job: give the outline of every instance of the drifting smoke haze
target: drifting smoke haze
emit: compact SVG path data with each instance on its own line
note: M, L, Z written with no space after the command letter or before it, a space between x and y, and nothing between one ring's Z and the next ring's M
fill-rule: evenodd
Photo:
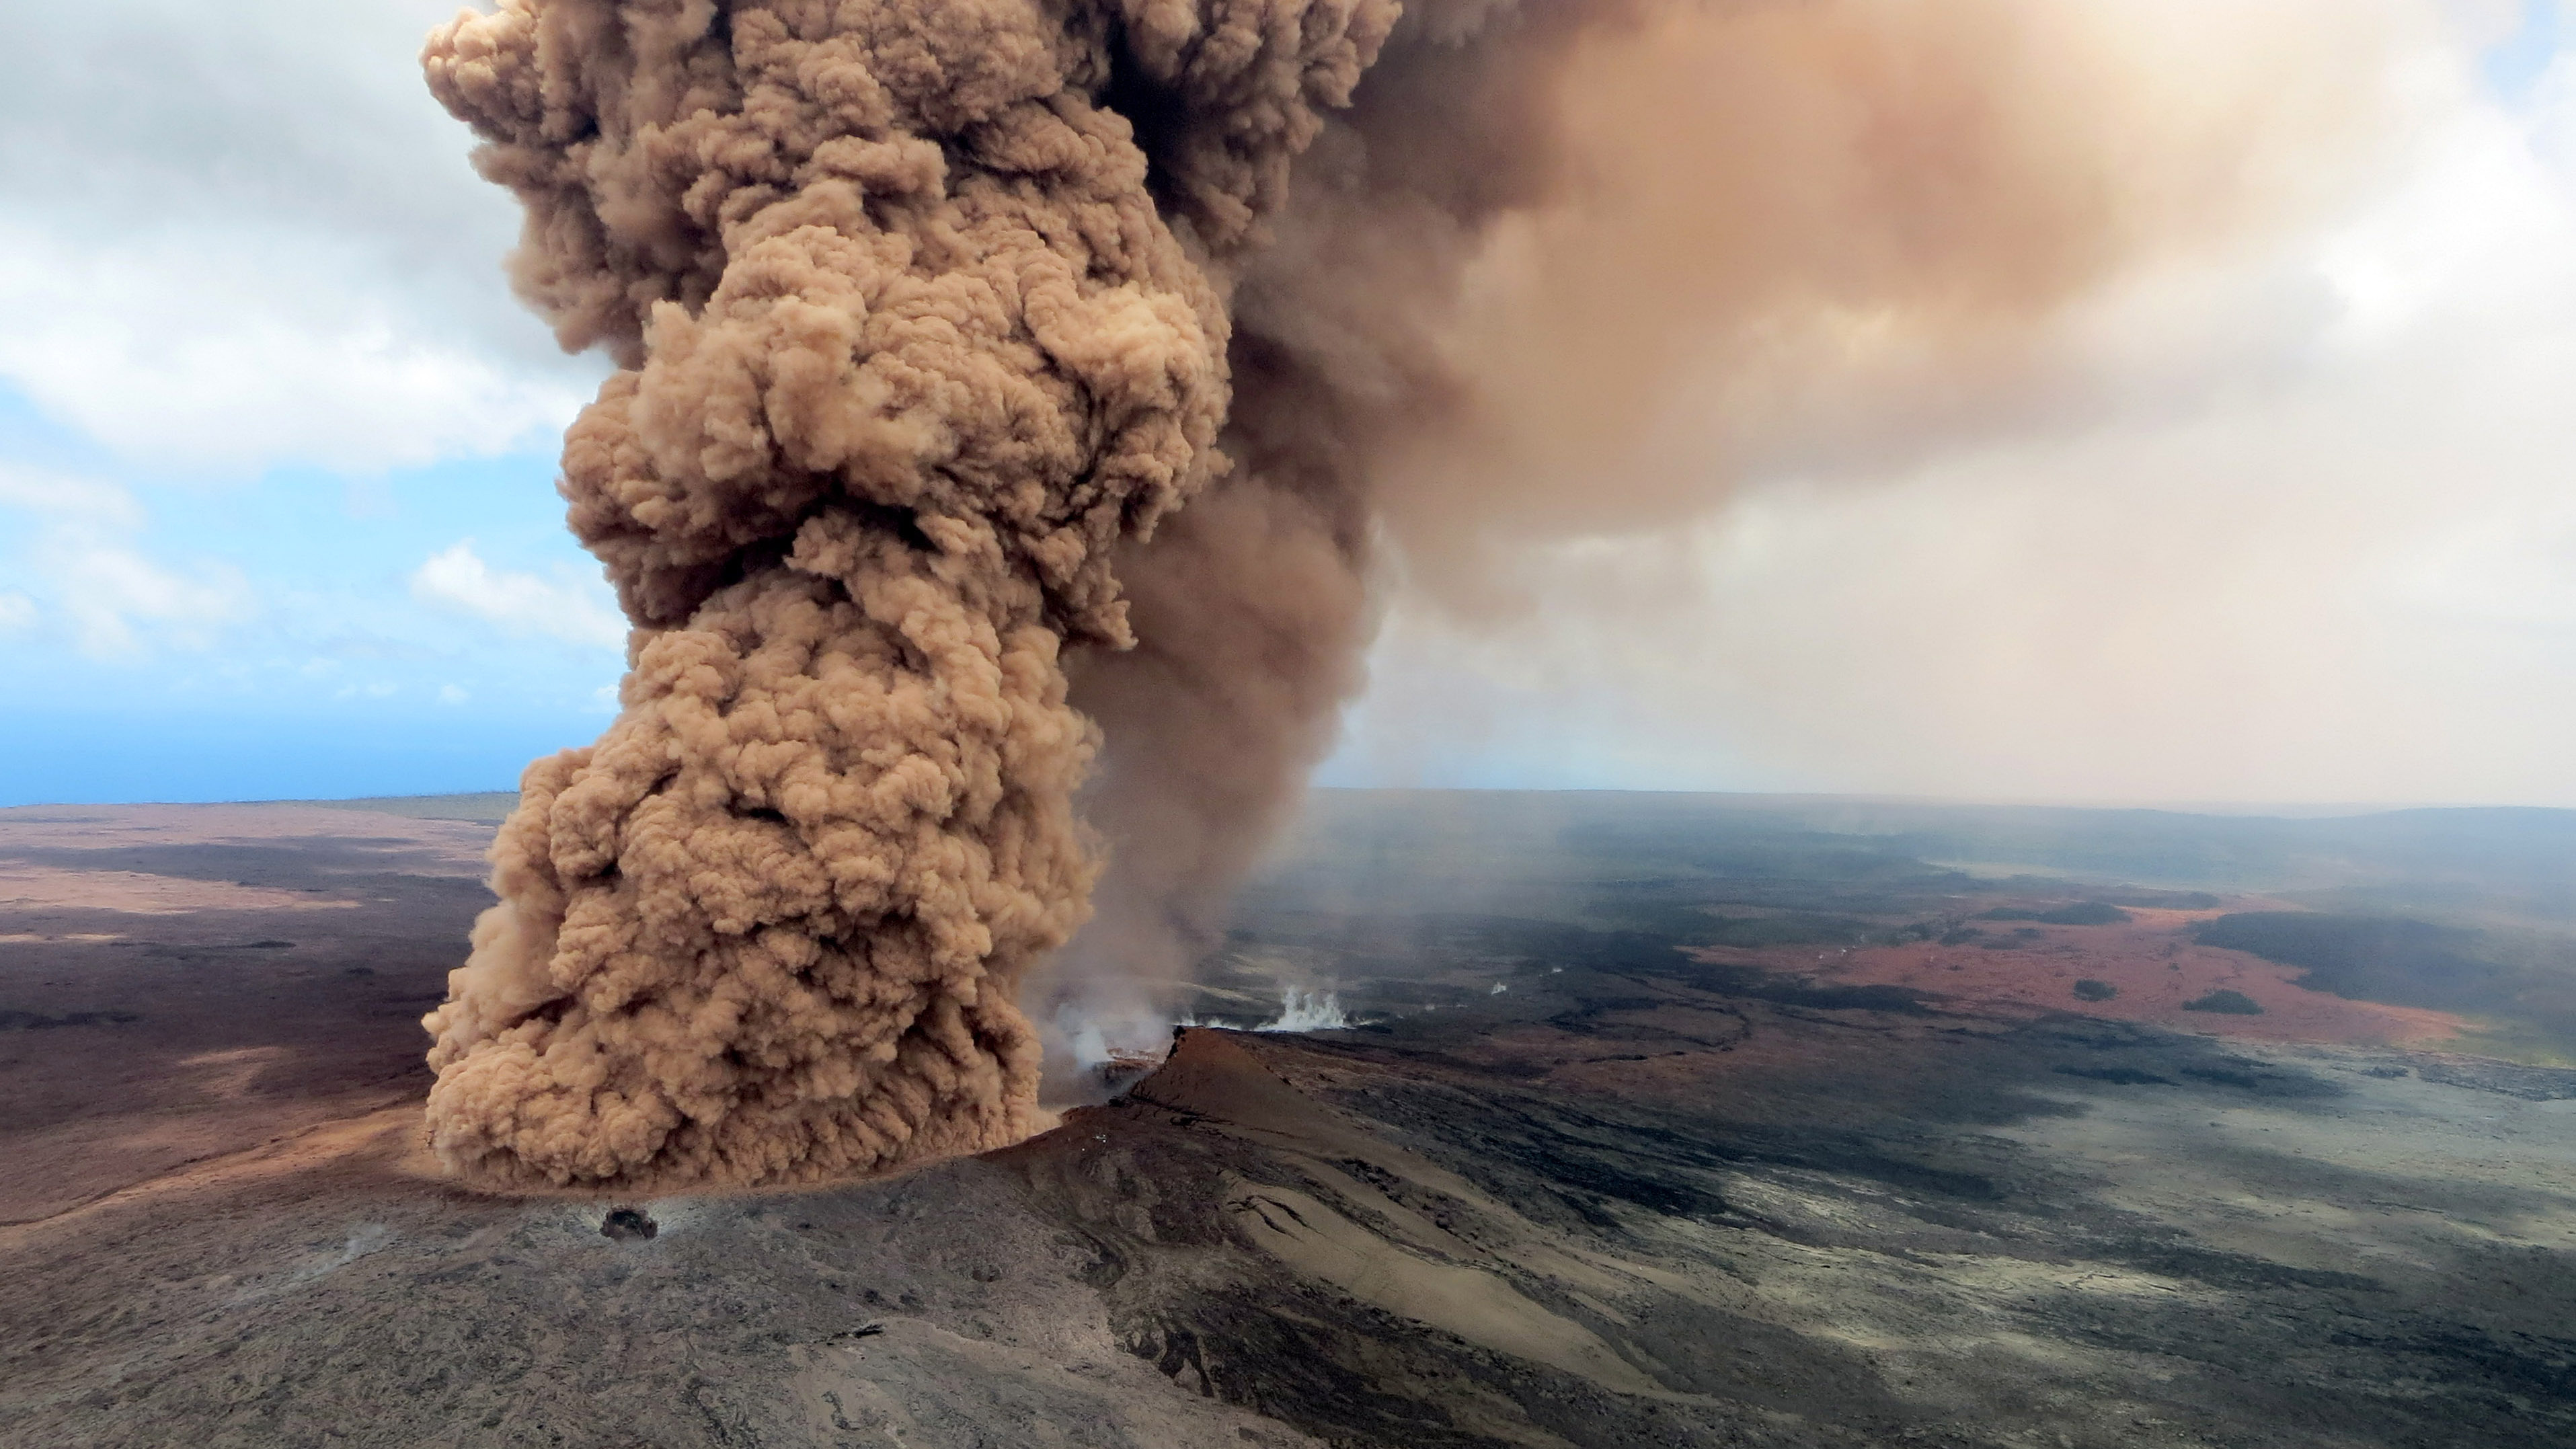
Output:
M2569 803L2576 787L2555 738L2568 709L2571 531L2560 391L2576 332L2576 66L2565 57L2506 99L2477 67L2483 46L2511 32L2511 6L2460 46L2428 11L2364 5L2339 18L2266 5L2238 16L2279 27L2259 36L2213 20L2131 24L2178 116L2246 107L2252 198L2130 255L2063 303L2014 325L2007 352L1855 346L1848 366L1765 355L1734 372L1692 370L1641 441L1642 476L1685 494L1723 471L1752 491L1679 529L1584 528L1516 537L1500 577L1542 608L1458 610L1417 589L1380 640L1358 745L1327 777L1343 781L1895 792L2061 802ZM2142 124L2132 140L2192 157L2163 126ZM2267 92L2238 68L2259 59L2279 81ZM1749 387L1768 392L1768 410L1729 405Z
M1570 541L1668 531L1720 506L1747 472L1796 459L1853 469L2062 404L2064 314L2131 273L2225 250L2332 197L2392 111L2382 84L2405 30L2398 16L2295 3L2248 15L2220 5L1965 3L1635 4L1416 7L1347 109L1328 114L1267 244L1246 258L1235 302L1236 390L1229 447L1246 465L1120 566L1137 606L1140 649L1076 662L1076 702L1107 727L1105 764L1088 813L1116 845L1095 918L1054 972L1057 1023L1117 1021L1116 1044L1148 1045L1169 1018L1158 991L1215 944L1228 895L1284 818L1361 685L1377 598L1398 589L1462 652L1509 655L1541 612L1567 655L1637 663L1635 679L1589 677L1584 694L1611 702L1661 671L1649 648L1692 579L1589 579L1550 554ZM1472 723L1399 678L1412 715L1453 732ZM1521 695L1516 709L1561 718L1566 702ZM1460 675L1414 654L1435 691Z
M1767 455L1872 456L2013 413L2047 390L2055 319L2128 273L2259 231L2332 191L2342 150L2379 119L2387 32L2328 5L1950 4L1260 0L708 4L522 0L439 32L427 56L433 87L487 141L479 163L530 211L515 278L569 347L605 346L621 368L566 438L572 527L604 561L636 631L622 714L597 745L538 763L496 849L498 905L434 1016L432 1139L452 1166L515 1180L591 1183L803 1179L1003 1144L1035 1126L1042 1037L1017 1004L1023 982L1100 907L1038 987L1038 1019L1115 1047L1145 1038L1335 731L1391 583L1465 621L1542 608L1515 563L1530 546L1683 524Z

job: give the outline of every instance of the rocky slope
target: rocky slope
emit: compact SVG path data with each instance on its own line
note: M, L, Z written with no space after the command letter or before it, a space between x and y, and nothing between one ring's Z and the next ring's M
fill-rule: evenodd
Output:
M436 982L436 939L465 864L404 826L357 816L328 832L235 819L188 845L0 842L0 869L149 878L92 884L87 906L20 901L0 925L0 1008L59 1023L0 1032L0 1146L12 1222L0 1231L0 1443L36 1445L1350 1445L2563 1446L2576 1435L2576 1073L2383 1046L2232 1039L2125 1021L1794 981L1647 941L1532 926L1504 953L1486 926L1424 929L1372 990L1454 977L1446 1007L1305 1037L1193 1029L1127 1093L1007 1152L823 1191L611 1201L475 1195L435 1177L417 1153L415 1040L376 1019ZM600 1231L621 1206L651 1218L651 1236ZM197 1061L208 1052L259 1053L229 1078Z

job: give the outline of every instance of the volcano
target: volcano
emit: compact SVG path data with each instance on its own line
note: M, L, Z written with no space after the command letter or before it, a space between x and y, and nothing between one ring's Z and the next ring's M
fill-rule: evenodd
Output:
M435 1002L444 944L483 903L471 859L489 824L307 807L105 808L0 812L3 1161L0 1438L12 1443L1467 1445L2561 1445L2576 1428L2576 1073L2510 1054L2497 1016L2408 1005L2379 1040L2276 962L2236 958L2266 1014L2165 1019L2133 982L2219 971L2191 924L2294 895L2061 882L2064 900L2127 889L2126 922L2038 928L1975 918L2052 899L2035 872L1995 883L1913 857L1819 855L1795 803L1333 797L1240 908L1188 1014L1250 1027L1329 979L1356 1026L1309 1033L1182 1027L1161 1064L1020 1144L868 1181L632 1199L473 1190L443 1176L422 1143L416 1015ZM1947 995L1931 952L1974 953L1979 972ZM2059 974L2124 984L2098 1004L2055 984ZM2538 1004L2513 1029L2534 1040L2554 1028ZM1961 928L2013 943L1936 945ZM602 1235L626 1211L656 1230Z

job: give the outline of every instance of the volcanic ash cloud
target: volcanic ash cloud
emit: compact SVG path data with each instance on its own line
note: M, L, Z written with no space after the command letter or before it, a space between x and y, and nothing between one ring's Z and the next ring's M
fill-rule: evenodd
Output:
M431 1027L433 1141L458 1169L550 1183L799 1180L999 1144L1035 1125L1040 1039L1016 1001L1025 978L1084 924L1102 859L1101 912L1030 993L1059 1039L1146 1046L1168 1030L1168 990L1218 938L1225 906L1355 695L1386 579L1462 617L1508 617L1530 547L1670 528L1720 500L1749 460L1887 452L2033 411L2059 316L2139 268L2180 260L2301 204L2343 136L2368 132L2389 6L2209 0L1796 0L1413 0L515 0L437 33L426 60L436 94L486 140L478 160L529 212L514 279L569 347L604 346L622 367L567 436L563 477L574 532L605 561L635 630L624 712L598 745L537 764L496 849L499 894ZM1676 411L1701 420L1686 464L1656 451Z
M1040 1048L1014 997L1024 973L1083 922L1096 865L1072 806L1097 733L1066 701L1065 645L1126 646L1131 634L1110 557L1224 468L1215 441L1229 401L1224 266L1283 191L1285 163L1315 134L1314 108L1343 103L1395 16L1373 0L1074 3L740 3L511 0L436 32L424 60L436 96L484 139L477 163L528 209L514 279L570 346L605 345L622 366L568 433L562 470L573 530L606 564L634 627L622 714L597 744L537 763L495 848L497 892L431 1029L431 1141L450 1167L506 1180L567 1184L798 1180L998 1145L1032 1129ZM1180 137L1149 163L1112 94Z

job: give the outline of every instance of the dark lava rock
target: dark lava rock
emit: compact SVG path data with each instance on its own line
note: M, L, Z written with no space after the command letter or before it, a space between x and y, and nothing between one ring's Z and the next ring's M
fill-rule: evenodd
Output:
M2133 1068L2116 1066L2099 1068L2059 1065L2052 1070L2062 1075L2123 1085L2172 1084L2170 1079Z
M2418 1073L2429 1081L2537 1102L2576 1099L2576 1070L2531 1066L2467 1058L2424 1062Z

